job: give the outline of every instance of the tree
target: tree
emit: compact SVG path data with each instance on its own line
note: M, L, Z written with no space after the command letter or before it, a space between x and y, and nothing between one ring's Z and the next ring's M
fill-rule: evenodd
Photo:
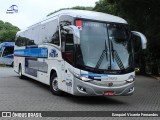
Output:
M7 22L3 22L1 19L0 22L0 43L3 42L12 42L10 41L14 42L16 33L17 33L18 30L19 32L19 28L15 26L14 27L11 23Z
M92 9L95 11L106 13L110 14L117 15L117 13L116 9L117 11L116 6L117 5L116 2L113 3L108 0L99 0L99 1L94 4L96 4L94 8Z
M73 9L82 10L87 10L92 11L93 9L93 7L86 7L80 6L76 6L69 9Z
M141 32L145 34L148 40L148 48L144 58L145 58L144 62L145 61L148 64L152 64L152 71L154 74L158 74L158 61L160 61L160 43L159 38L160 40L160 34L159 30L160 26L160 11L159 13L160 5L160 1L158 0L120 0L118 6L119 10L120 8L121 16L127 19L131 25L132 28ZM146 58L151 58L149 59ZM143 61L142 64L144 63Z

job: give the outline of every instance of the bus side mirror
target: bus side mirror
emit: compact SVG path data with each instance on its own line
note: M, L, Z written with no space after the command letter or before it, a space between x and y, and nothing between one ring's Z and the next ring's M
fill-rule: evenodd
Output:
M141 41L142 49L146 49L147 47L147 40L145 36L146 35L144 35L141 33L136 31L132 31L132 34L136 36L140 37Z
M77 27L73 25L68 25L70 26L64 26L63 29L67 31L71 30L74 36L73 35L74 40L74 44L80 44L80 33L78 27Z

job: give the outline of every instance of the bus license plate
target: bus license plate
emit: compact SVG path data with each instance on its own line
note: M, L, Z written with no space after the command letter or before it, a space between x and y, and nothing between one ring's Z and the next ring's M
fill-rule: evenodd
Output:
M115 92L113 91L105 91L103 95L106 96L114 96L115 94Z

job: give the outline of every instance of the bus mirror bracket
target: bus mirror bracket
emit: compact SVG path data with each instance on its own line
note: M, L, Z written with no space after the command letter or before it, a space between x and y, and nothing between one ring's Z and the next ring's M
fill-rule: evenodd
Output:
M147 47L147 40L145 36L146 35L144 35L141 33L136 31L132 31L132 34L141 38L141 41L142 49L146 49Z
M68 25L70 26L64 26L63 29L67 30L71 30L73 32L74 38L74 44L80 44L80 33L78 27L77 27L73 25Z

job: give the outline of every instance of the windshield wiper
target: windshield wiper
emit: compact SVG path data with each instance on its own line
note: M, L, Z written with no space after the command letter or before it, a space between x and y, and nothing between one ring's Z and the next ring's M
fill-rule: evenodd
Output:
M107 54L108 48L106 42L106 38L105 41L105 51L104 49L97 63L95 68L99 68L99 67L101 64L103 60L105 55L106 55L106 60L108 60L108 58Z
M120 58L117 52L113 47L113 44L111 40L111 49L113 60L113 62L115 58L115 60L117 63L117 64L121 70L124 70L125 69L121 59Z
M106 52L107 54L107 50L103 50L103 51L96 65L96 68L100 68L98 67L100 66L105 55Z

